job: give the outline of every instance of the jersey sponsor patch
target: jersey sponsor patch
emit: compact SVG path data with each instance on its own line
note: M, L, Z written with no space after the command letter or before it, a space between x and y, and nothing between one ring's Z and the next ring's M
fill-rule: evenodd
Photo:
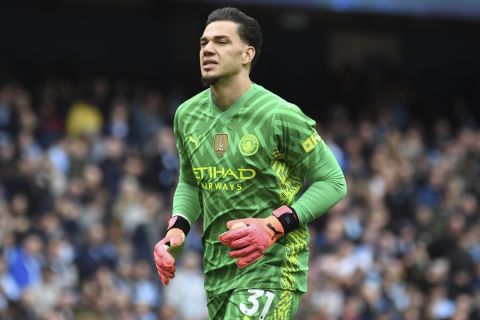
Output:
M241 138L240 142L239 147L241 153L246 156L250 156L254 154L258 151L259 146L259 142L257 138L254 134L246 134Z
M315 131L312 135L307 138L302 144L303 148L306 153L310 152L318 143L321 139L317 132Z
M222 133L217 133L215 134L214 143L214 150L219 157L222 157L226 151L228 147L228 134Z

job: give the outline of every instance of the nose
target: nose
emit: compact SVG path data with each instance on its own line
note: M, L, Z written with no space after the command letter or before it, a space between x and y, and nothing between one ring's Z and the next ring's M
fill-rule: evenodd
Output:
M203 54L207 56L214 54L214 46L212 42L210 40L203 48Z

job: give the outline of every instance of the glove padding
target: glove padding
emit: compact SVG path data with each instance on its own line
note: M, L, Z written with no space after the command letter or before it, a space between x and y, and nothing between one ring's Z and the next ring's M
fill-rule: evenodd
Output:
M232 220L227 222L227 228L231 229L219 236L221 243L235 250L229 251L229 256L233 258L237 258L237 266L242 269L248 266L263 257L266 250L274 244L280 237L284 235L284 228L278 219L274 215L261 219L255 218L251 218ZM243 225L239 227L236 226Z
M169 281L174 278L175 272L175 259L170 252L169 248L177 247L182 245L185 240L185 234L181 229L177 228L170 228L165 237L156 244L154 248L154 259L158 274L161 280L164 285L168 285Z

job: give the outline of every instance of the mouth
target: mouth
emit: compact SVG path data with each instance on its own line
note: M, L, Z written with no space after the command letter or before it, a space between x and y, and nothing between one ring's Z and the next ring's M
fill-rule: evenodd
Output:
M218 62L214 61L216 60L209 59L207 59L202 61L202 65L204 69L211 69L216 65L218 65Z

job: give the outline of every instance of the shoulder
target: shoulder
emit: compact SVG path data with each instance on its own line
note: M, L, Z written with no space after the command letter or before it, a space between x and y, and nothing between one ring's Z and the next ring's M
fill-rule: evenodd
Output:
M267 97L268 101L272 101L269 104L269 109L271 110L274 121L288 121L292 118L308 118L297 105L288 101L274 93L266 89L262 88L265 92L265 96Z
M269 90L262 86L255 83L255 87L256 91L253 97L258 100L262 100L268 102L275 103L275 105L280 104L282 104L286 102L283 98Z
M266 112L276 118L276 114L289 113L301 113L300 108L296 105L286 100L278 95L267 89L259 85L256 85L257 89L255 94L252 96L251 103L255 108L257 113L260 109L264 109Z
M262 90L270 103L268 103L268 107L269 113L272 117L273 122L275 126L293 126L303 124L307 124L308 126L315 125L315 121L308 116L302 111L300 107L295 104L288 101L274 93L262 87Z
M175 118L178 118L183 117L188 113L195 112L195 110L200 109L205 110L205 105L209 105L208 104L210 100L210 89L206 89L185 101L179 106L175 114Z

